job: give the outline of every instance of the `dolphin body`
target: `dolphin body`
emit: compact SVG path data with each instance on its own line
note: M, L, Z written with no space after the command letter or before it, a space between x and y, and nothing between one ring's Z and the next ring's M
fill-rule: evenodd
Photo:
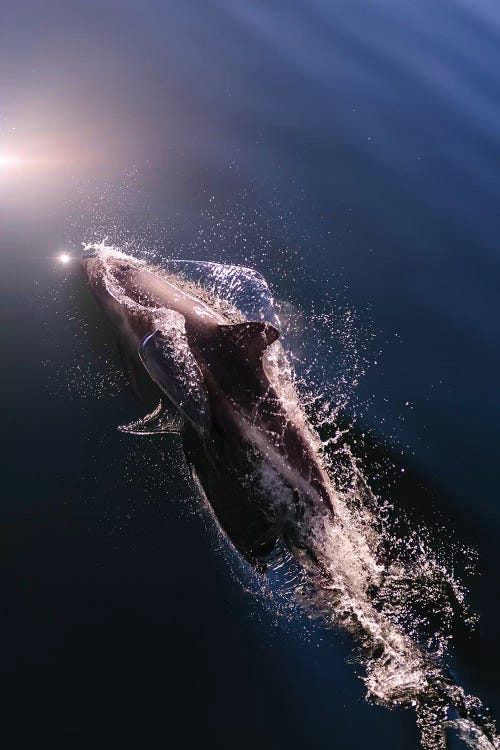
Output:
M165 264L165 268L155 268L138 259L113 250L99 249L81 260L83 269L92 291L114 327L131 384L140 396L145 375L160 399L158 407L146 417L119 429L132 434L180 433L186 457L197 485L206 496L221 526L240 553L256 567L263 567L282 541L295 556L316 562L307 538L305 516L333 515L331 484L320 457L319 445L297 400L281 384L276 365L277 352L285 356L280 343L275 344L280 335L278 318L250 320L235 308L227 306L175 273L177 261ZM240 269L243 275L267 290L263 277L249 269ZM161 397L167 395L170 407L164 408ZM229 267L210 264L222 272Z

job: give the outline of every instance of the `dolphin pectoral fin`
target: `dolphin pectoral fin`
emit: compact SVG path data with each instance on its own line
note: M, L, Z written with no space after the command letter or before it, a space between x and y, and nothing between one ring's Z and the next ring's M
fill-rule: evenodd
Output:
M278 339L280 334L278 329L274 325L264 322L244 322L244 323L229 325L220 325L218 329L219 340L225 342L242 350L247 352L248 355L257 359L261 359L268 346Z
M139 348L139 355L144 366L152 379L180 412L184 416L203 434L209 434L211 423L211 417L209 400L202 373L189 347L188 341L184 330L177 328L171 332L158 329L151 334L146 336Z
M122 425L118 426L118 430L125 433L138 436L162 434L179 434L183 426L183 420L181 416L177 414L174 415L164 410L161 400L157 407L150 413L138 420L134 421L127 425Z
M119 332L117 336L117 341L118 349L122 364L124 374L129 384L134 395L139 402L147 403L151 395L150 379L137 355L137 349L133 350L125 335Z

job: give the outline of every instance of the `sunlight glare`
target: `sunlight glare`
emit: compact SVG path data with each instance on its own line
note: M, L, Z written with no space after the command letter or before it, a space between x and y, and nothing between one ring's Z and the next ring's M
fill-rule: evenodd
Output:
M15 167L22 165L23 161L22 157L18 156L19 155L4 153L0 153L0 168L4 168Z

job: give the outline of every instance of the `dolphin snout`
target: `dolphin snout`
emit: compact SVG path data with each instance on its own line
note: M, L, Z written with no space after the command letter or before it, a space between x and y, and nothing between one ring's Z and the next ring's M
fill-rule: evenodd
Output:
M93 263L95 258L95 252L93 255L89 255L85 254L81 257L80 262L81 267L84 272L88 275L89 270L89 266L94 264Z
M98 278L102 276L102 262L99 255L95 250L90 253L85 252L80 261L80 266L84 275L91 284L97 280Z

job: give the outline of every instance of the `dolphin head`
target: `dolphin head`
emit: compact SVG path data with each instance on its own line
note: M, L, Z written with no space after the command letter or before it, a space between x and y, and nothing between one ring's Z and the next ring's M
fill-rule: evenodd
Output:
M145 263L112 248L97 246L83 256L81 260L82 271L94 296L115 330L121 354L125 362L125 367L130 377L131 369L142 370L138 360L138 348L143 338L155 328L158 308L154 301L147 294Z
M85 253L81 261L82 269L93 292L101 303L106 303L107 297L112 296L115 300L127 298L137 301L137 277L145 263L112 248L98 246Z
M208 434L210 426L210 407L201 369L191 349L191 343L186 334L185 315L192 314L202 330L206 326L201 302L184 294L176 284L176 276L168 280L159 273L159 269L152 268L142 261L113 250L98 248L82 258L82 268L92 292L114 326L126 372L134 391L144 401L144 375L150 380L161 394L165 394L182 416L190 422L200 434ZM214 329L218 325L213 318L210 323Z

